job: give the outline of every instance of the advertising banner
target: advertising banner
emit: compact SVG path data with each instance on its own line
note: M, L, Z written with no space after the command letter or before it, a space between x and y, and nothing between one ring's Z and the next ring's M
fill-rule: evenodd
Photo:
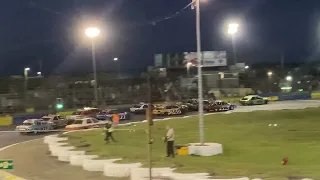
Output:
M185 52L181 53L177 53L159 54L155 54L154 57L154 66L157 67L177 68L182 67L186 67L188 63L189 64L193 66L197 66L198 64L197 53L195 52ZM205 67L210 67L227 66L227 56L226 51L204 51L201 53L202 61L202 66Z

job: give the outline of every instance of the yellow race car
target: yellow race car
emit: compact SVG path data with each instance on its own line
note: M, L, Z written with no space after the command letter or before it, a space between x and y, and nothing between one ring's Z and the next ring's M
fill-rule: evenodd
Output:
M155 107L153 110L153 115L162 115L166 116L175 115L180 115L184 113L180 107L176 105L165 105L163 106Z

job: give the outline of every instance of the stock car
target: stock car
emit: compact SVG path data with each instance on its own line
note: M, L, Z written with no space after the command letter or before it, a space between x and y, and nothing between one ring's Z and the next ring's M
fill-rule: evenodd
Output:
M69 124L74 121L72 120L78 119L85 116L92 117L94 117L95 119L96 115L102 110L97 109L99 108L94 108L86 107L82 109L79 109L76 111L71 114L73 115L66 116L67 124Z
M204 106L204 110L207 112L221 112L228 111L230 110L230 106L224 103L222 103L218 101L219 102L213 102Z
M176 102L175 105L178 105L176 106L180 107L181 110L183 114L188 112L189 110L189 108L185 103L181 102Z
M219 100L216 100L215 102L216 104L220 104L224 106L227 106L229 110L234 110L237 106L234 104Z
M175 105L165 105L163 106L159 106L154 108L152 112L153 115L163 115L167 116L174 115L179 115L183 114L183 112L179 106Z
M197 111L199 106L198 103L198 101L194 99L190 99L188 100L184 100L183 102L187 107L188 105L188 110L191 111Z
M149 106L149 104L147 103L141 103L137 105L134 105L134 106L130 108L130 112L136 114L140 114L145 113L147 109Z
M249 95L247 96L246 96L240 99L239 102L242 105L257 105L268 104L269 101L268 98L266 98L256 95Z
M40 132L51 130L53 129L53 124L42 120L43 119L27 119L29 120L25 120L22 125L18 125L15 130L18 131L19 131L23 134L24 133L32 133L37 134L39 130Z
M50 115L44 116L41 118L43 122L44 121L50 123L52 123L54 129L55 128L64 127L68 124L67 123L66 119L58 115L52 114L48 114Z
M111 120L114 114L118 114L121 121L122 120L129 120L130 118L130 113L128 112L119 112L118 109L106 109L108 110L103 110L99 112L96 116L96 119L99 120Z
M108 122L106 121L98 121L97 119L89 117L80 117L82 118L75 119L72 124L66 126L65 129L69 131L76 130L88 129L93 128L97 128L102 127Z

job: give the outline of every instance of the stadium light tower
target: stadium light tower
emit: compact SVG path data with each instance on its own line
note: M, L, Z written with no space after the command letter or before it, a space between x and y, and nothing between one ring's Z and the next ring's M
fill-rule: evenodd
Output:
M28 85L28 76L30 70L32 70L28 67L27 67L25 68L24 69L24 95L25 105L27 103L27 99ZM27 108L26 106L25 108Z
M239 24L235 23L231 23L230 25L229 23L228 30L228 35L229 33L232 37L232 43L234 58L234 64L238 63L237 62L236 48L235 45L235 36L238 31Z
M118 76L120 79L120 62L118 62L119 60L119 58L118 57L114 57L113 59L115 63L116 61L117 65L117 70Z
M95 27L90 27L85 30L85 35L91 39L92 49L92 60L93 66L94 84L94 101L96 107L98 104L98 100L97 81L96 65L95 52L95 40L100 34L100 29L99 29Z
M196 2L196 33L197 47L197 51L198 69L198 88L199 106L199 126L200 144L203 145L204 145L204 123L203 104L203 91L202 72L202 64L201 45L201 39L200 20L200 0L195 0Z
M287 76L286 79L288 81L292 81L292 76Z

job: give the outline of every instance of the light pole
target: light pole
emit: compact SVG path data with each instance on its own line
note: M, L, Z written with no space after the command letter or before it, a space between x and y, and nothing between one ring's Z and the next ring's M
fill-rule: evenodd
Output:
M187 71L187 83L188 81L187 93L188 99L190 96L190 83L191 85L190 76L190 68L192 65L191 61L190 63L189 61L186 65Z
M187 70L187 77L189 80L190 76L190 68L192 65L191 61L190 63L189 61L186 66Z
M237 62L237 57L235 43L235 35L238 31L239 24L233 23L231 24L229 24L228 29L228 35L229 33L232 37L232 44L233 50L234 60L234 64L238 63Z
M287 76L286 79L288 81L292 81L292 76Z
M270 86L271 84L271 80L273 73L272 71L268 71L267 73L268 79L268 91L271 92Z
M24 68L24 97L25 103L24 101L25 108L27 108L26 105L27 101L27 97L28 85L28 73L31 69L29 67L25 67L27 68Z
M201 45L201 41L200 22L200 0L196 0L196 31L197 47L197 51L198 69L198 87L199 105L199 126L200 144L203 145L204 145L204 123L203 104L203 95L202 68L202 64Z
M120 77L120 62L118 62L119 58L117 57L113 58L113 59L117 64L117 69L118 73L117 71L118 74L119 79Z
M85 30L85 35L91 39L92 49L92 60L93 66L94 84L94 105L97 106L98 104L98 96L97 83L98 85L97 78L96 67L95 50L95 40L100 34L100 29L94 27L90 27Z

